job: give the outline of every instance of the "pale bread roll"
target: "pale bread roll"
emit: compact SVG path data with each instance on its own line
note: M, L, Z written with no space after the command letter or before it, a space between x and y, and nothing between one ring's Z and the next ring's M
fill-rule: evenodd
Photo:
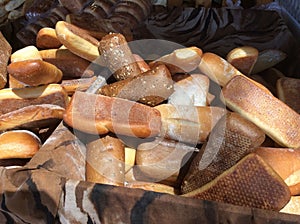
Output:
M160 111L162 123L161 131L159 135L162 137L188 143L195 144L202 143L206 141L209 134L214 126L218 121L226 112L226 110L220 107L197 106L174 105L168 104L162 104L155 107L158 111Z
M98 139L91 142L87 144L86 171L86 180L97 183L108 184L118 186L124 186L125 176L125 156L124 145L118 138L107 135L107 136Z
M38 151L41 145L41 142L39 138L33 133L29 131L23 130L11 130L13 131L8 131L1 134L0 135L0 159L12 159L17 158L21 159L30 158Z
M300 149L281 148L263 147L258 147L255 151L256 155L257 154L274 169L285 182L288 185L292 195L300 195Z
M203 106L207 106L208 104L207 100L209 87L209 81L208 77L201 74L193 74L189 76L174 83L174 93L169 97L168 102L169 103L175 105L184 105Z
M226 59L227 61L244 74L248 76L251 72L257 60L259 52L256 48L249 46L240 46L242 47L237 47L233 49L227 54Z
M39 55L39 50L35 47L37 46L30 45L25 47L24 47L16 51L11 54L10 61L12 63L27 60L34 60L34 59L38 60L42 60L42 58L40 54Z
M293 148L300 148L300 115L280 100L272 95L267 93L261 88L248 79L241 76L235 76L222 90L222 96L226 104L230 109L239 113L244 117L251 121L263 130L269 137L282 146Z
M136 149L128 147L126 147L124 148L125 152L125 173L127 173L135 164L136 153Z
M290 214L296 215L300 215L300 196L292 196L290 200L280 211L280 212Z

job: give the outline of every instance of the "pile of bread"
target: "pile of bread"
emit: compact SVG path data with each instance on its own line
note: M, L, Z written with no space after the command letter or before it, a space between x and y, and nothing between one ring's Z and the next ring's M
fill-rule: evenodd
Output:
M251 207L280 211L300 213L294 206L299 206L300 196L300 133L299 94L300 79L286 77L272 66L285 59L286 54L278 50L272 49L261 52L251 46L243 46L232 50L226 59L193 46L180 48L159 57L155 60L149 61L132 52L125 37L119 33L95 34L64 21L58 21L54 28L45 27L38 32L35 46L31 45L13 52L3 37L1 51L6 52L5 62L1 66L2 71L8 71L1 74L0 106L0 158L4 160L9 159L30 159L61 121L74 132L87 147L86 164L86 180L98 183L142 189ZM96 91L91 92L90 87L105 74L113 75L96 87ZM270 83L264 73L269 74Z

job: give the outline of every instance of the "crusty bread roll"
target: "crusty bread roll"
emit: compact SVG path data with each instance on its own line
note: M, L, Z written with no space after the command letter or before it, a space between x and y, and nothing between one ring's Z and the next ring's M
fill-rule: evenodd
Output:
M193 74L189 76L174 83L174 93L169 97L168 102L169 103L175 105L184 105L203 106L207 106L208 104L207 100L209 87L209 80L207 76L200 74Z
M39 30L36 36L36 46L41 49L54 49L58 48L63 44L58 40L55 29L50 27L43 27L43 28Z
M94 133L105 134L111 131L118 134L144 138L158 135L161 128L161 119L160 112L154 108L138 103L124 99L119 98L81 92L77 91L73 96L68 106L64 115L64 121L73 128L89 133L96 134Z
M16 80L29 86L35 86L44 85L52 83L57 83L61 81L63 74L61 70L54 65L50 63L41 60L37 60L33 59L35 60L29 60L14 62L8 65L7 69L11 76L13 76Z
M34 45L30 45L25 47L24 47L18 50L17 50L11 54L10 58L10 62L12 63L27 60L42 60L42 58L40 54L39 55L39 50Z
M0 115L0 131L7 130L17 128L40 128L49 126L57 121L62 120L65 109L60 106L51 104L44 104L36 105L32 105L26 106L16 110Z
M60 84L66 91L70 96L74 94L76 90L77 91L86 91L92 84L96 80L96 76L95 76L88 78L72 79L62 80L61 84Z
M226 59L227 61L244 74L248 76L251 72L257 60L259 52L257 49L251 46L240 46L242 47L237 47L233 49L227 54Z
M110 69L114 76L118 80L122 80L139 75L141 71L138 64L135 59L128 45L127 41L123 35L119 33L111 33L106 35L100 40L99 45L99 52L101 56L101 59L106 66Z
M72 24L68 23L64 21L59 21L58 23L57 21L55 28L57 37L60 42L65 46L73 53L87 60L92 62L97 60L99 56L98 45L99 45L99 41L91 36L84 30Z
M289 188L273 169L261 158L257 154L251 153L245 157L232 167L224 172L212 181L200 188L186 194L182 195L186 197L198 198L203 200L207 200L233 204L241 206L256 208L279 211L281 209L289 202L291 196L290 195Z
M203 53L201 49L194 46L192 47L176 49L171 53L163 56L150 63L150 67L158 63L162 63L166 64L166 65L172 74L180 73L191 72L196 69L199 64L201 60L202 54Z
M175 141L157 138L153 141L140 144L137 148L136 155L136 164L135 168L138 169L139 175L135 177L139 180L151 182L160 182L165 183L172 186L178 186L182 179L182 175L180 175L182 171L186 166L191 158L193 154L197 149L194 147L181 143Z
M18 89L10 89L8 88L0 90L0 115L2 115L19 109L28 106L32 105L49 104L57 105L63 108L67 106L69 100L66 91L58 84L50 84L46 85L37 87L30 87Z
M225 109L218 107L194 106L176 105L166 104L162 104L155 107L158 111L160 111L162 123L162 129L159 135L162 137L188 143L195 144L202 143L206 141L209 134L214 126L222 116L226 113Z
M6 86L7 82L7 65L9 61L12 51L12 47L2 34L0 31L0 46L1 44L0 53L1 57L0 64L0 89L4 88Z
M159 65L154 68L144 73L115 82L104 86L99 89L98 93L104 95L113 97L117 97L139 102L151 106L155 106L161 103L167 99L173 92L173 81L171 75L169 71L165 65Z
M267 49L260 52L259 53L257 60L252 70L252 74L258 73L263 71L274 66L285 59L287 56L287 54L277 49Z
M222 96L226 104L230 109L239 113L244 117L251 121L259 127L270 137L279 144L286 147L296 148L300 148L300 115L277 98L272 95L267 93L261 88L248 79L241 76L236 76L222 89Z
M33 133L29 131L23 130L13 130L11 131L3 132L0 136L0 159L13 159L17 158L21 159L30 158L38 151L41 145L41 142L39 138Z
M279 79L278 79L276 84L277 94L279 99L281 100L293 109L299 114L300 114L300 79L296 78L287 77L283 77Z
M66 79L66 78L70 79L83 77L85 78L90 77L94 75L94 71L91 68L91 63L85 59L76 55L69 50L67 49L48 49L46 50L42 50L41 49L40 54L43 60L54 65L58 68L63 72L63 78Z
M250 153L254 151L255 148L263 143L265 139L265 135L260 128L236 113L229 112L222 117L213 129L209 137L209 141L203 145L200 151L193 160L190 167L181 184L181 189L182 193L187 193L203 186L211 181L228 169L235 165L237 162Z
M265 147L258 147L255 151L256 155L257 154L274 169L285 182L288 185L292 195L300 195L300 150L298 149L283 148Z
M124 145L118 138L107 135L107 136L98 139L91 142L87 144L86 169L86 180L89 181L98 183L107 184L118 186L124 186L125 176L125 156Z

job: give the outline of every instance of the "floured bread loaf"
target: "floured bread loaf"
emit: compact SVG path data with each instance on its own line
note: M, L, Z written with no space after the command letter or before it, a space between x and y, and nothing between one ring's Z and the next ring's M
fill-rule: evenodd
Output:
M288 187L273 169L261 158L258 155L251 153L238 162L238 163L207 184L200 188L186 194L182 195L186 197L198 198L204 200L209 200L228 203L236 205L257 208L279 211L281 209L289 202L291 196Z
M300 115L280 100L272 95L267 93L261 88L246 78L240 76L236 76L223 88L222 93L226 104L230 109L239 113L244 117L251 121L263 130L271 138L280 145L293 148L300 148Z

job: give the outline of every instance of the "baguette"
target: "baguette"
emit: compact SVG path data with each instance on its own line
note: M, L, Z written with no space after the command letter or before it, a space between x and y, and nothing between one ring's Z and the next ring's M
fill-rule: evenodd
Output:
M57 121L62 120L65 109L59 106L50 104L43 104L39 105L31 105L0 115L0 131L18 128L40 128L49 126Z
M67 107L68 101L68 96L65 90L58 84L51 84L37 87L30 87L18 89L10 89L8 88L0 90L0 115L2 115L19 109L28 106L32 105L49 104L57 105L63 108Z
M14 62L8 65L7 69L11 76L13 76L16 80L29 86L35 86L44 85L52 83L57 83L61 81L63 74L61 70L56 67L56 66L44 61L40 60L24 60L26 61L22 61Z
M85 77L83 78L91 77L95 74L93 70L90 65L91 65L91 63L85 59L74 54L69 50L67 49L48 49L46 50L42 50L41 49L40 54L43 60L54 65L62 71L64 80L65 79L71 79Z
M118 186L124 186L125 176L125 156L124 145L118 138L112 137L108 135L104 137L93 141L87 144L87 158L86 169L86 180L97 183L108 184Z
M167 99L173 92L173 81L171 75L166 66L162 65L158 65L158 66L144 73L142 73L136 76L127 78L128 79L118 81L100 88L98 93L106 96L117 97L139 102L151 106L155 106L161 103Z
M62 44L57 37L56 32L54 28L46 27L44 27L38 31L36 38L36 46L40 49L54 49L59 48Z
M39 138L33 133L29 131L23 130L11 130L13 131L8 131L1 134L0 135L0 159L23 159L32 158L32 157L39 149L41 145L41 142Z
M202 143L206 141L211 131L214 126L222 116L226 113L225 109L218 107L206 107L200 106L198 107L192 106L176 105L166 104L162 104L154 107L159 111L161 115L162 122L161 131L159 135L164 138L171 139L183 142L194 144Z
M239 113L247 119L251 121L259 127L271 138L280 145L285 147L296 148L300 148L300 115L277 98L272 95L267 93L261 88L242 76L236 76L222 89L222 96L226 104L230 109Z
M160 132L161 124L161 117L159 111L151 107L131 101L119 98L80 92L78 90L73 96L68 106L64 115L64 121L72 127L81 131L93 134L105 134L111 131L118 134L143 138L155 136Z
M183 195L183 196L226 203L247 207L264 209L278 211L284 207L289 201L291 197L290 194L289 189L282 179L278 175L265 161L253 152L245 157L232 167L224 172L212 181L202 187Z

